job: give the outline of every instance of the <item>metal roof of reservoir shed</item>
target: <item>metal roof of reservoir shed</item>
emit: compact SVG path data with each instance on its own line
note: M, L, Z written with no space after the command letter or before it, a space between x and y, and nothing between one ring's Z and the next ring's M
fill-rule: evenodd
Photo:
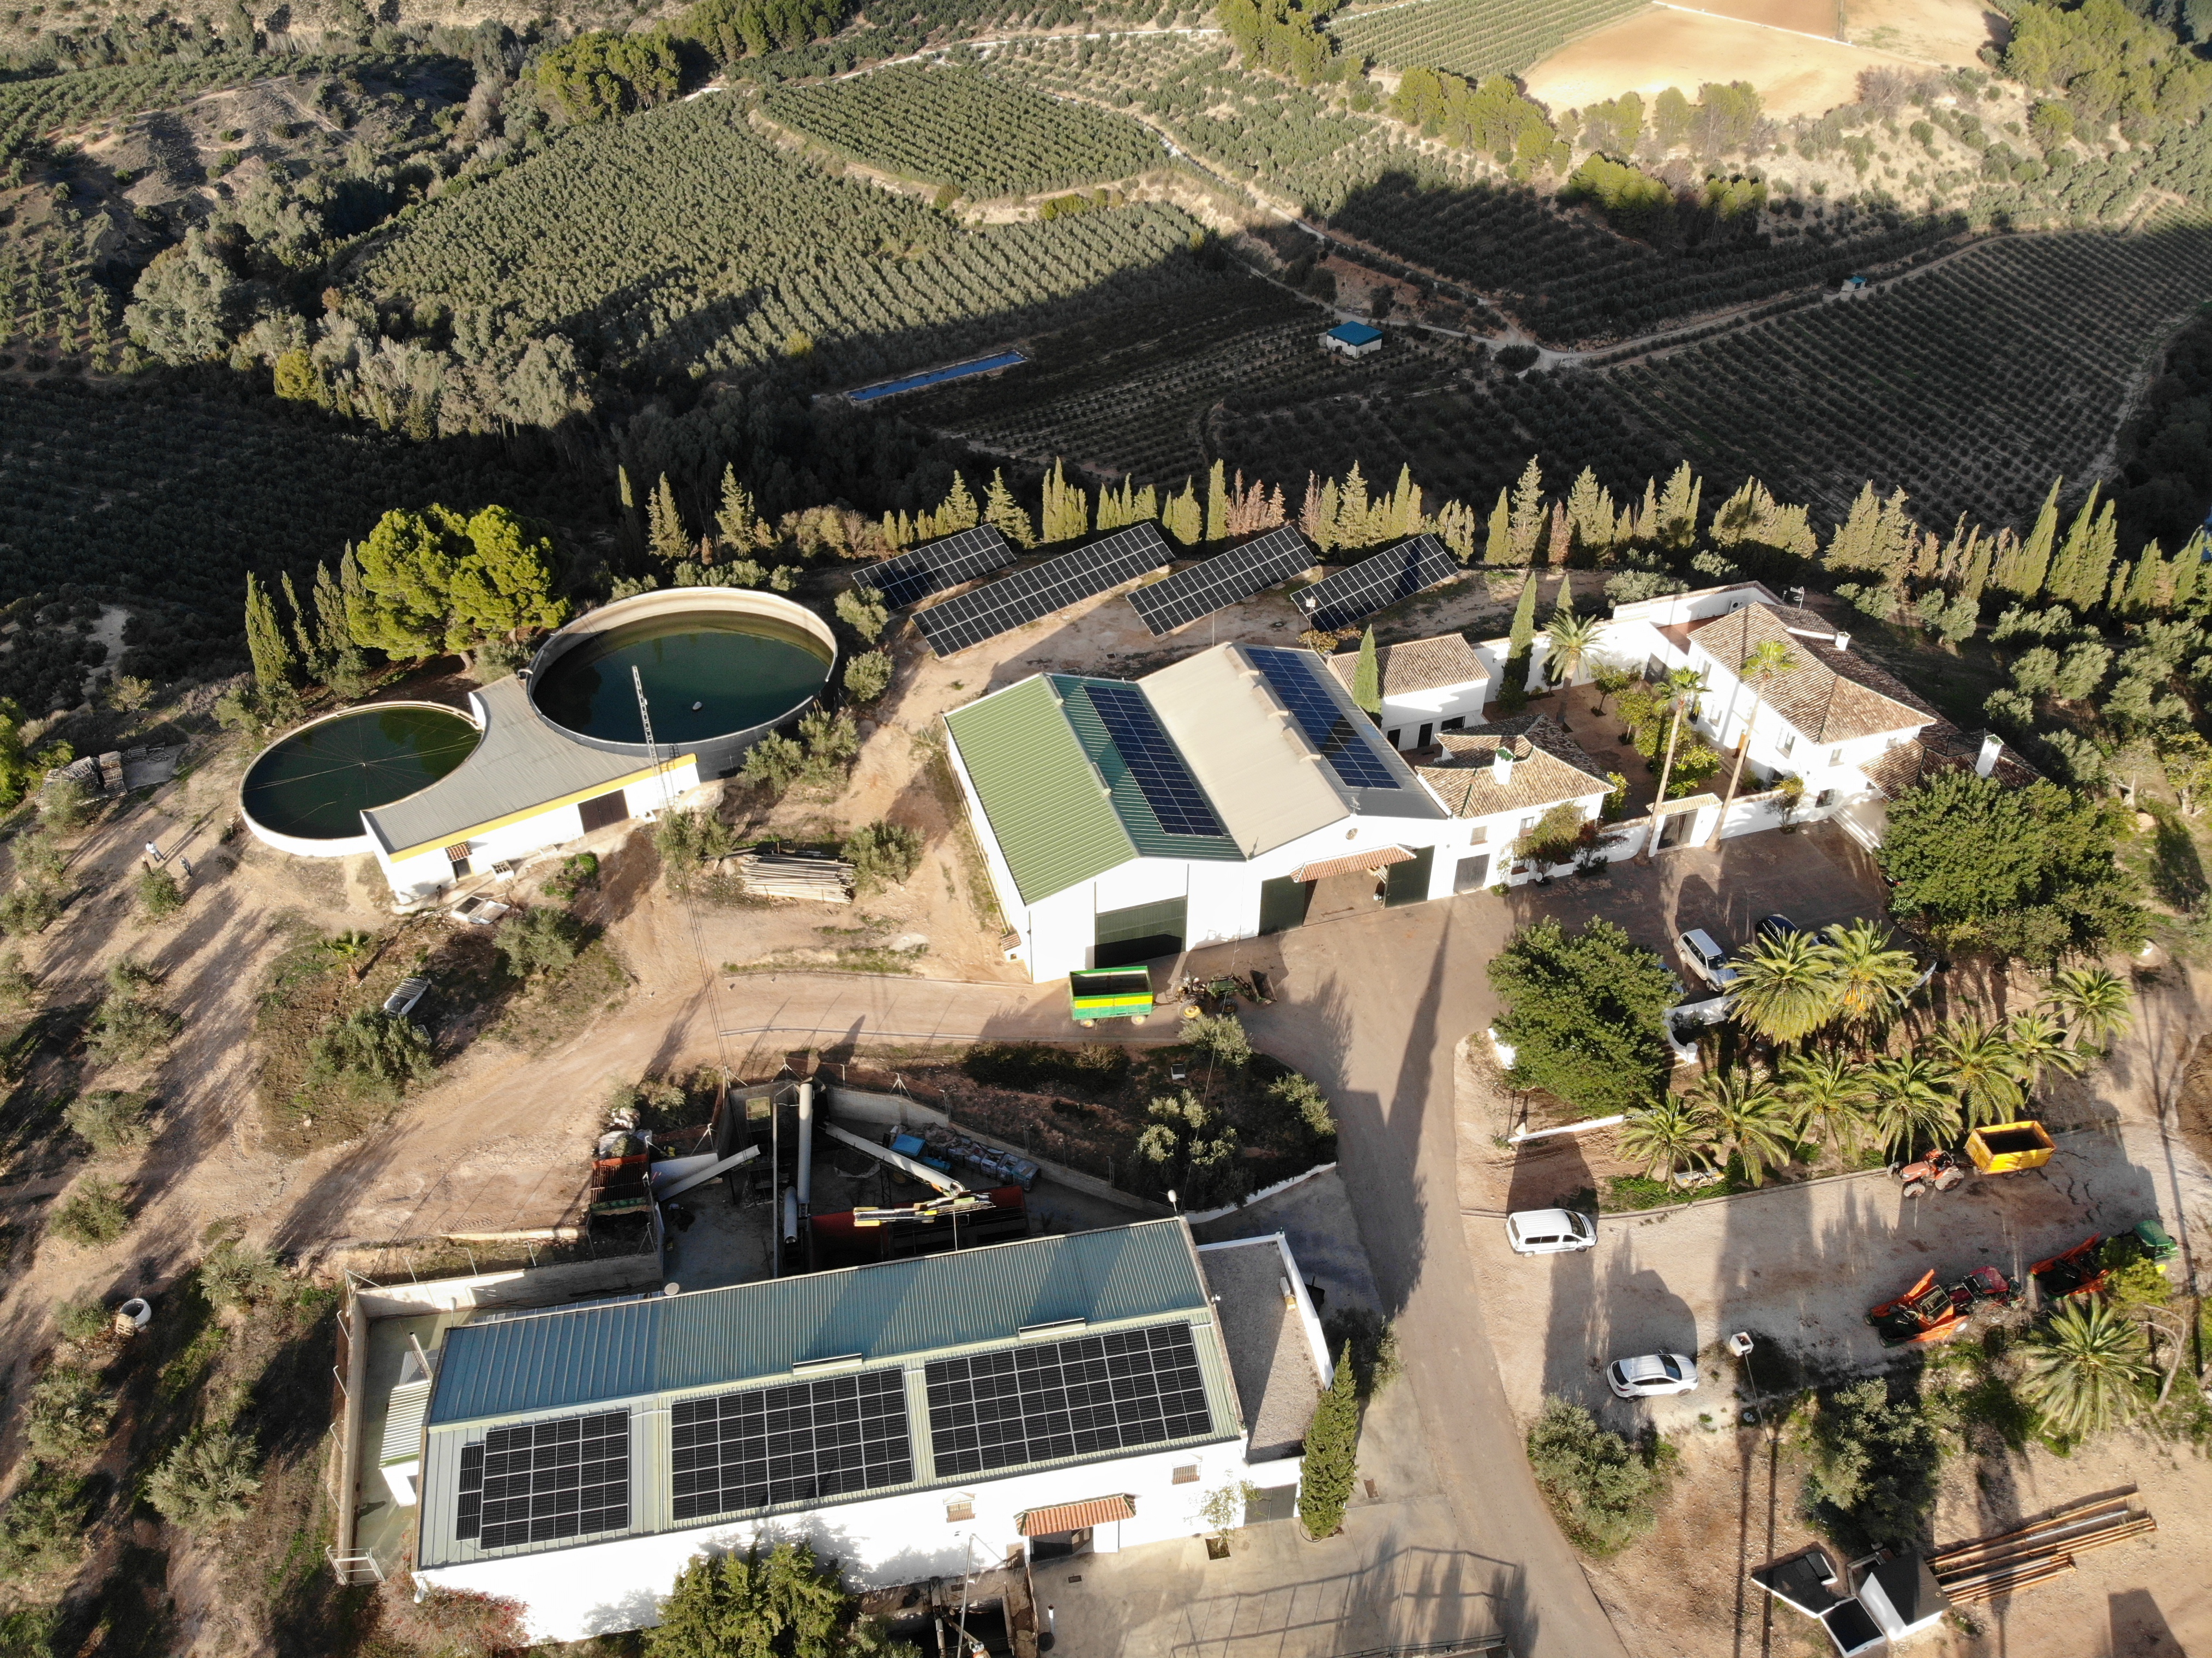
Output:
M1079 1320L1089 1327L1212 1309L1185 1226L1169 1219L674 1296L545 1313L456 1327L446 1335L428 1418L433 1427L790 1375L799 1363L857 1355L864 1363L1018 1339L1024 1330ZM1065 1335L1083 1334L1082 1325L1069 1322Z
M1382 338L1382 331L1368 325L1348 321L1329 331L1327 337L1352 346L1364 345Z

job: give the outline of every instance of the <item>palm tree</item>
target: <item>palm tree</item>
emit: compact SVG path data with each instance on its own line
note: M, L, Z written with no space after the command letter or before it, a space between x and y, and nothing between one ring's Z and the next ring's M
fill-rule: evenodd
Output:
M1692 669L1686 667L1671 671L1657 688L1656 707L1669 713L1669 729L1651 816L1651 830L1638 854L1638 862L1648 862L1663 826L1662 810L1684 717L1705 687L1701 677Z
M2150 1373L2145 1332L2098 1298L2070 1300L2023 1341L2027 1372L2022 1391L2043 1414L2046 1424L2069 1438L2082 1439L2128 1417L2133 1410L2135 1386Z
M1599 616L1583 616L1564 608L1551 618L1545 632L1551 645L1545 667L1550 683L1571 689L1588 662L1595 642L1609 624Z
M1971 1023L1947 1023L1930 1044L1937 1068L1963 1102L1966 1126L2013 1121L2024 1100L2027 1070L2018 1051L2002 1029Z
M2068 1046L2065 1029L2054 1016L2041 1011L2016 1015L2003 1026L2005 1037L2022 1068L2025 1089L2031 1093L2045 1069L2069 1076L2078 1074L2085 1066L2087 1056Z
M1863 1068L1833 1048L1796 1054L1784 1062L1780 1072L1784 1095L1794 1112L1794 1131L1799 1137L1835 1148L1844 1158L1855 1157L1865 1135L1870 1096L1869 1080Z
M1790 1138L1792 1114L1782 1092L1771 1079L1746 1072L1721 1072L1707 1078L1693 1096L1697 1107L1711 1127L1723 1156L1734 1155L1752 1186L1761 1185L1766 1169L1787 1164L1795 1151Z
M1838 976L1838 1015L1850 1024L1863 1027L1879 1023L1901 1004L1920 975L1920 967L1910 951L1893 947L1887 930L1880 922L1863 919L1847 924L1833 924L1827 928L1825 949Z
M1631 1111L1621 1132L1621 1150L1626 1156L1642 1164L1651 1176L1670 1181L1689 1166L1708 1162L1714 1145L1711 1130L1705 1118L1686 1101L1669 1094L1653 1104Z
M338 933L320 942L317 949L326 959L345 967L352 981L358 983L380 948L380 940L367 932L349 931Z
M2069 1039L2101 1043L2110 1036L2124 1033L2131 1023L2130 989L2122 979L2103 968L2075 968L2061 970L2054 975L2042 1005L2052 1008L2066 1020Z
M1922 1141L1940 1142L1955 1136L1960 1125L1958 1100L1945 1088L1943 1076L1931 1061L1915 1056L1883 1058L1869 1066L1865 1072L1877 1136L1898 1155L1908 1154Z
M1750 686L1753 694L1750 714L1736 748L1735 762L1721 811L1716 820L1708 846L1718 845L1729 809L1737 793L1756 720L1762 705L1765 683L1799 665L1784 641L1770 640L1760 642L1746 653L1738 673L1739 681Z
M1776 1042L1796 1042L1833 1020L1838 1011L1841 975L1832 952L1814 934L1794 932L1778 938L1760 938L1735 959L1739 975L1730 990L1736 1018L1768 1040Z

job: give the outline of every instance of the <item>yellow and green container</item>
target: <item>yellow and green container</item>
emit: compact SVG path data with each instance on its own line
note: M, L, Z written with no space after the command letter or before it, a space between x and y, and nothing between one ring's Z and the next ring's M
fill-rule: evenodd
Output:
M1079 969L1070 973L1071 1015L1078 1023L1088 1026L1103 1018L1129 1018L1140 1021L1153 1010L1153 995L1147 969L1141 968Z

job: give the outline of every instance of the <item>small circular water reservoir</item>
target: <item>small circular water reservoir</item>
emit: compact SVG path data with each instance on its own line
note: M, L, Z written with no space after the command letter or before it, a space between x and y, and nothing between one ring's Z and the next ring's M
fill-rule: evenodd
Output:
M638 670L650 707L655 742L664 745L690 745L778 723L810 701L827 682L832 661L830 647L801 627L778 616L703 607L641 616L591 634L540 667L532 678L531 697L547 720L585 737L609 744L641 744L646 739L631 670Z
M341 842L366 841L360 812L404 799L451 773L475 750L481 735L473 721L450 708L429 703L392 702L349 710L295 730L264 751L247 771L240 793L244 813L263 839L291 850L337 852Z

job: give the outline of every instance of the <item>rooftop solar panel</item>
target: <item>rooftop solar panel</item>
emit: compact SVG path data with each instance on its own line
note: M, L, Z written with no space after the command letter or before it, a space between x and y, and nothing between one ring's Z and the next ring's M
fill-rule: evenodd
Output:
M464 1450L456 1534L477 1538L485 1550L626 1529L629 1520L629 1416L623 1411L493 1429L478 1447Z
M1424 534L1351 565L1297 595L1297 603L1308 612L1312 628L1323 630L1342 628L1457 574L1461 567L1457 557L1432 534Z
M1310 653L1266 647L1248 647L1247 654L1292 715L1298 726L1347 787L1399 789L1402 784L1382 758L1374 732L1365 717L1348 711L1330 694L1317 659Z
M936 1473L955 1477L1188 1438L1211 1431L1212 1420L1189 1327L1178 1323L934 1362L925 1368Z
M937 656L948 656L1172 562L1173 556L1155 523L1148 521L1122 530L1103 539L916 612L914 620Z
M915 549L855 573L854 584L874 590L891 608L904 608L931 594L992 573L1013 563L1018 555L995 525L982 525Z
M685 1520L906 1484L915 1478L902 1370L891 1370L681 1400L672 1408L671 1431L673 1517Z
M1303 535L1294 526L1284 525L1152 585L1135 590L1128 599L1153 636L1158 636L1274 586L1312 565L1315 556Z
M1170 834L1220 836L1226 831L1143 694L1133 685L1091 682L1082 688L1163 829Z

